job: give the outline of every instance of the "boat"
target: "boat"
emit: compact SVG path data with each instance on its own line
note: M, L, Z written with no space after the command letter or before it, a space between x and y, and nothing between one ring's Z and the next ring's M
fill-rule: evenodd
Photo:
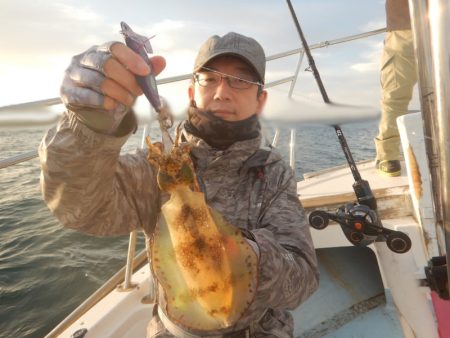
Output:
M393 178L383 178L376 173L373 159L356 163L357 169L363 179L370 183L371 191L377 202L377 214L368 216L354 188L355 178L352 168L346 165L306 174L298 183L298 196L308 214L321 217L310 217L311 231L318 256L321 276L320 287L309 299L293 312L295 322L294 337L416 337L421 338L450 337L450 329L447 318L450 314L450 303L448 299L448 273L446 258L449 246L448 193L448 170L450 162L445 141L448 137L446 128L432 123L446 120L450 111L447 99L450 95L446 84L450 77L448 61L450 41L438 35L448 31L447 22L450 22L450 1L429 2L429 11L434 14L430 27L424 20L426 11L425 1L412 0L413 25L419 60L422 111L402 116L398 121L405 159L402 163L402 176ZM131 232L127 264L49 333L46 337L144 337L155 298L155 284L150 271L146 249L136 255L136 239L139 233ZM359 238L344 232L349 228L339 222L339 216L361 216L361 211L372 223L378 216L387 234L403 233L411 240L410 249L404 240L397 246L385 236L377 235L366 243L359 243ZM308 46L313 49L353 40L384 32L379 30ZM0 162L0 168L34 158L36 154L32 152ZM300 67L300 62L294 75L267 84L268 88L290 82L293 89ZM304 48L269 56L268 61L296 54L302 57L305 52ZM39 107L61 103L56 99L27 103L19 107ZM159 84L174 82L189 78L190 74L159 80ZM295 138L291 130L290 163L294 162ZM271 143L277 147L278 132ZM439 160L432 156L435 151L439 151ZM435 73L435 79L426 76ZM433 48L425 48L431 43ZM433 38L427 39L429 33Z

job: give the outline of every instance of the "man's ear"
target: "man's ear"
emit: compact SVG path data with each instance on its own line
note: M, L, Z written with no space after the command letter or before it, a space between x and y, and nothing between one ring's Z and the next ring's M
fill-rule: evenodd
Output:
M194 86L192 83L188 88L188 92L189 100L192 101L194 100Z
M267 100L268 94L266 90L263 90L259 96L257 96L257 102L258 100L256 115L260 115L261 114Z

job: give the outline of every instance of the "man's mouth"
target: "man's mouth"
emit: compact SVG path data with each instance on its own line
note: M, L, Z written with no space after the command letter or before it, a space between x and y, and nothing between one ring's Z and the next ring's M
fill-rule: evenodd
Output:
M221 118L225 118L234 115L234 112L230 111L231 110L218 109L217 110L213 110L212 112L214 115L215 116Z

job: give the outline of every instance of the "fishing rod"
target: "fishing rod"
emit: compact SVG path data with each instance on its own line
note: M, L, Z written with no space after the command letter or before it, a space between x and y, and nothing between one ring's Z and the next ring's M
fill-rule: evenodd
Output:
M335 214L317 210L312 212L309 217L311 226L317 229L324 229L328 224L330 218L340 224L344 233L351 243L355 245L368 245L376 240L385 239L389 248L393 251L399 253L407 252L411 246L411 241L407 235L399 231L394 231L383 227L377 212L377 203L374 195L367 180L363 180L359 172L343 132L339 125L332 125L334 129L355 181L352 186L358 201L359 205L349 203L339 208ZM313 58L308 44L301 28L294 9L290 0L286 0L292 17L303 46L304 53L306 54L310 68L318 85L323 101L327 104L333 104L329 98L320 76L319 72Z
M320 76L318 69L313 58L308 44L301 28L295 12L292 5L290 0L287 0L287 3L299 35L302 42L303 48L308 60L310 68L317 83L324 102L328 104L332 103L329 98ZM343 132L339 125L333 125L341 146L351 170L353 176L356 182L360 182L363 181L357 167L350 150ZM377 208L375 199L372 194L372 198L367 199L366 195L367 205L373 209ZM361 202L359 203L366 204Z

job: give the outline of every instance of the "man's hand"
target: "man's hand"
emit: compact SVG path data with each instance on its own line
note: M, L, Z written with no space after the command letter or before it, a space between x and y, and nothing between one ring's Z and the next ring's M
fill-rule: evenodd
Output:
M146 64L144 60L137 54L125 45L119 42L110 42L99 46L93 46L84 53L74 56L70 65L66 71L64 80L61 89L61 97L66 107L76 113L86 125L95 129L109 133L113 133L133 104L137 96L142 94L134 75L146 76L152 67L157 75L166 67L164 57L158 56L151 58L151 65Z

